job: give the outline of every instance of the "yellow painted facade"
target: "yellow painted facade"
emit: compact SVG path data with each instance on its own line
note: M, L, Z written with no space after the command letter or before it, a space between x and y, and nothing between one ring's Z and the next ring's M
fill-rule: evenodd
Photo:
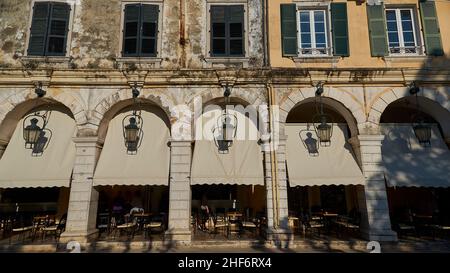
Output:
M390 57L384 58L371 56L368 25L367 16L366 3L359 4L355 1L336 0L328 2L347 2L348 25L350 57L340 57L336 63L328 62L315 62L312 60L301 64L301 68L327 68L331 67L338 68L404 68L409 67L418 68L423 66L425 62L430 63L426 66L437 67L446 67L450 66L450 62L448 57L450 54L450 1L444 0L436 0L436 7L441 35L442 43L445 55L441 57L431 57L423 56L411 58L397 57ZM293 59L282 56L281 43L281 31L280 4L296 3L311 7L316 3L309 5L301 1L291 0L271 0L268 7L269 49L270 61L272 67L278 67L293 68L297 66ZM388 0L384 2L386 6L391 5L414 6L417 13L416 18L420 18L418 8L418 1L414 0ZM421 21L416 23L420 25Z

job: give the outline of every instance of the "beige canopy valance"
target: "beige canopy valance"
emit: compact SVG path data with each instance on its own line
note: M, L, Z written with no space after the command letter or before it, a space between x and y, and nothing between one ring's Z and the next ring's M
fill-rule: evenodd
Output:
M195 144L192 166L191 177L191 185L202 184L227 184L250 185L264 185L263 158L257 141L245 141L239 140L235 141L228 154L220 154L214 142L206 140L198 140Z
M347 142L348 136L345 124L338 124L333 126L333 133L330 147L325 147L319 146L317 151L307 149L304 143L313 143L318 140L316 134L312 125L308 128L307 124L301 123L287 124L285 130L287 137L286 155L289 183L291 187L300 186L342 185L353 185L364 184L364 177L362 172L356 161L351 145Z
M110 121L106 138L93 179L94 185L168 185L169 178L170 150L168 143L170 136L170 131L163 119L155 113L146 111L142 111L143 125L143 138L142 143L136 155L128 155L124 143L122 120L128 113L119 114Z
M32 156L32 151L29 149L25 149L23 134L23 119L19 122L7 147L7 148L0 161L0 188L53 187L69 187L75 159L75 145L72 139L76 130L76 125L74 120L66 114L56 111L52 111L48 123L47 128L52 131L52 136L47 147L41 156Z
M432 124L431 147L422 147L419 143L410 124L382 124L380 127L381 132L385 135L382 145L382 156L385 169L385 176L388 186L397 187L450 187L450 153L442 137L436 124Z

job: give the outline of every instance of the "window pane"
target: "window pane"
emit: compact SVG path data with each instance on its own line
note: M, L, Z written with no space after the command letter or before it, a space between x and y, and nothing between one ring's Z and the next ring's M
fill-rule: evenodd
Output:
M155 54L155 39L142 39L142 43L141 48L143 54Z
M225 54L225 39L213 39L213 51L212 49L213 54Z
M395 21L396 19L395 11L393 10L387 10L386 13L386 20L389 21Z
M325 24L322 22L316 22L315 25L315 30L316 32L320 32L324 33L325 31Z
M125 37L136 37L137 35L138 27L138 23L136 22L128 22L130 23L126 23L125 32Z
M236 39L238 40L230 40L230 55L242 55L243 53L243 44L241 39Z
M225 37L225 23L213 23L213 37Z
M413 32L403 32L403 36L404 40L405 43L409 42L414 43L414 39Z
M397 33L389 33L388 36L389 42L392 43L397 43L398 45L398 37Z
M301 23L300 25L300 29L301 33L309 33L310 31L310 26L309 22L307 23Z
M230 37L242 37L242 24L240 23L230 23Z
M325 45L326 41L325 40L325 34L317 34L317 32L315 36L316 42L316 44L321 44ZM318 45L317 47L319 47ZM325 47L324 45L323 47Z
M137 39L125 39L124 52L124 54L136 54Z
M411 20L411 15L410 10L400 10L401 18L402 21L409 20Z
M301 37L301 47L304 48L310 48L311 46L311 36L308 34L302 34Z
M387 28L389 32L394 31L394 32L398 30L397 27L397 23L395 22L387 22Z
M300 12L300 22L308 22L308 24L310 20L309 17L309 12Z
M148 37L156 37L156 23L145 23L144 21L143 26L143 36Z
M48 52L55 53L64 53L64 38L56 37L52 37L49 39Z
M324 12L322 11L314 11L314 21L317 22L323 22L324 20Z
M412 31L412 22L410 21L402 21L402 27L404 31Z

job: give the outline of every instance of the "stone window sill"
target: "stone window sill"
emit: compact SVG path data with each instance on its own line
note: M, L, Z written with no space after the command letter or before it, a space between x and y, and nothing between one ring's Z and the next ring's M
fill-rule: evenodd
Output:
M292 59L297 67L302 67L306 64L328 64L332 66L336 66L341 57L337 56L320 56L304 57L300 56L298 57L293 57Z
M402 63L406 62L411 63L422 63L428 61L432 60L431 59L429 56L423 55L415 55L417 56L411 55L413 56L409 55L391 55L393 56L388 56L384 57L384 60L388 63Z
M59 67L65 68L69 68L72 58L68 56L24 56L20 58L20 61L26 66L34 69L38 67L54 67L55 65Z
M162 62L162 58L154 57L141 57L143 58L135 57L122 57L120 58L116 58L116 62L119 68L128 67L134 65L138 67L145 68L160 68L161 62Z
M249 64L250 58L246 57L208 57L204 59L207 68L216 68L233 67L237 67L248 68Z

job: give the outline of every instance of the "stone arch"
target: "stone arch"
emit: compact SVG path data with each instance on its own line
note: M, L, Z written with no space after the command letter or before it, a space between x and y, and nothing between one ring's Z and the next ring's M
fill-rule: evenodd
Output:
M450 99L449 101L450 90L448 87L434 88L423 87L421 92L419 94L420 104L421 110L433 117L440 125L444 133L445 137L450 138ZM401 99L411 100L415 98L409 94L409 87L400 87L386 90L374 100L370 107L369 116L369 122L373 123L377 128L379 125L381 116L388 106L392 103Z
M20 91L15 90L11 91L11 95L6 97L4 100L0 102L0 109L2 109L0 113L0 140L6 141L11 137L19 121L34 109L47 105L51 105L53 109L64 112L73 118L77 125L79 131L87 121L86 112L83 103L77 98L67 91L55 90L51 88L48 89L45 97L41 99L37 99L33 89L28 88Z
M364 123L366 119L364 114L363 107L359 101L349 93L345 91L338 91L333 87L324 87L325 91L322 99L323 103L331 107L339 113L346 121L349 127L352 137L359 135L358 124ZM302 104L315 101L315 88L304 88L292 91L280 101L280 132L284 133L284 124L286 123L289 112L296 107L300 106Z
M103 119L106 113L119 104L124 101L131 100L132 98L132 93L130 88L123 88L101 99L94 108L92 114L90 118L90 122L95 125L99 126ZM171 110L176 106L172 99L168 96L164 94L157 94L151 90L147 89L143 89L139 98L150 102L161 108L171 120L173 116Z

